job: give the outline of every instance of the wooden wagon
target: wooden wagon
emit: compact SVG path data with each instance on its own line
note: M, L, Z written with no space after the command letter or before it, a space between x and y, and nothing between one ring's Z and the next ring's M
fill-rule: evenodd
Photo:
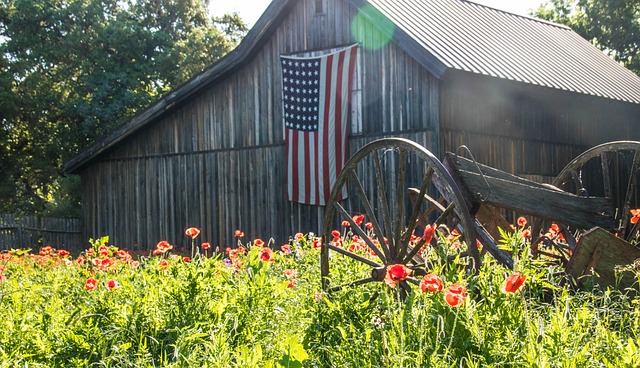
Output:
M501 264L512 269L513 260L510 254L498 246L500 229L508 231L511 226L503 214L524 215L531 219L531 252L534 257L543 257L563 265L567 273L579 281L586 275L593 275L596 282L605 285L631 286L635 281L634 277L619 278L615 271L616 267L640 262L640 248L636 247L640 222L635 221L633 210L640 207L640 198L637 177L640 165L640 142L622 141L603 144L588 150L570 162L550 184L534 182L476 162L469 150L462 146L456 153L447 153L442 162L425 148L414 142L399 138L386 138L369 143L352 156L338 178L327 206L323 228L321 268L324 289L328 291L384 280L388 266L401 264L412 270L413 276L429 271L430 263L420 256L427 246L437 246L437 237L421 236L433 229L439 229L435 235L453 237L464 251L448 256L465 259L464 264L470 269L477 269L482 262L481 252L488 252ZM370 272L346 281L334 282L332 268L333 252L363 264ZM367 252L358 252L341 245L333 234L341 223L349 228L350 233ZM420 281L414 277L407 277L400 285L405 292ZM344 186L348 186L350 196L343 200L340 195Z

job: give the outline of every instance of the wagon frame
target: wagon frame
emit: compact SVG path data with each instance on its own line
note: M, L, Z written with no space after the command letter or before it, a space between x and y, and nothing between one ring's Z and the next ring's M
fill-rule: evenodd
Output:
M632 209L640 206L637 175L640 167L640 142L628 141L609 142L588 150L571 161L550 184L539 183L478 163L464 145L455 153L447 152L442 162L423 146L402 138L384 138L365 145L350 158L337 179L326 207L322 237L321 269L323 289L329 292L345 288L384 280L391 265L404 265L413 274L398 283L403 294L410 291L410 284L419 285L417 277L429 271L429 263L419 256L426 246L434 246L438 240L425 235L438 228L437 235L455 236L456 240L466 245L466 250L457 256L467 257L466 266L473 271L480 266L482 258L477 244L507 268L514 268L510 254L498 247L500 229L507 230L510 225L501 214L507 211L530 216L534 236L531 242L531 254L556 261L578 280L585 274L597 274L602 284L616 284L615 266L633 263L640 255L640 250L629 242L637 238L640 222L630 223ZM332 285L331 271L332 251L371 267L369 275ZM348 227L354 237L366 252L357 252L344 248L332 234L338 222ZM341 194L348 183L352 197L343 202ZM360 175L373 171L373 179L363 184ZM555 233L543 232L550 223L555 224ZM369 221L365 226L355 213L361 213Z

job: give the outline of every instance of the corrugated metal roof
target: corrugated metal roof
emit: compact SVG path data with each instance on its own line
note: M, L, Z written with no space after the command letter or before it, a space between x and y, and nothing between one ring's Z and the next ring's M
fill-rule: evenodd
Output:
M391 20L402 33L430 53L447 68L537 85L640 104L640 77L618 64L569 28L533 18L513 14L464 0L365 0ZM356 0L351 3L365 3Z

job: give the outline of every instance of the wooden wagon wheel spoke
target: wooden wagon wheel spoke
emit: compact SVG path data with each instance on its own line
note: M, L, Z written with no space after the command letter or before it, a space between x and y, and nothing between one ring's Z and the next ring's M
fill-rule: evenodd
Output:
M426 170L422 181L422 185L413 205L413 209L411 215L408 220L408 227L405 234L402 239L402 246L398 256L399 259L405 259L408 249L410 238L414 231L418 223L418 219L421 211L420 210L424 201L426 196L426 192L431 179L433 172L432 168L429 166ZM426 227L426 224L422 225ZM412 257L408 258L411 259Z
M374 150L374 160L376 181L378 189L378 204L382 210L383 219L384 223L384 231L390 232L392 228L390 211L388 205L387 198L385 180L382 171L382 167L378 150ZM393 241L393 237L388 237L388 246L390 250L389 259L393 258L395 246ZM378 240L383 242L385 238Z
M637 183L635 174L637 171L640 164L640 156L636 150L634 153L633 162L630 170L625 199L623 203L623 208L621 216L621 223L622 225L619 232L619 236L622 238L625 238L626 225L629 221L630 217L631 201L634 194Z
M363 206L366 214L373 227L374 234L375 234L383 251L385 256L385 260L390 258L390 252L388 247L384 241L384 236L378 220L374 213L361 182L357 175L355 173L351 176L356 185L356 189Z
M395 229L393 238L394 250L393 258L397 260L401 258L402 247L403 248L407 247L402 244L401 237L402 231L405 226L405 202L404 197L406 190L405 182L406 178L406 170L407 150L403 148L399 148L399 155L398 180L396 186L396 211L394 229Z
M602 170L604 195L607 198L612 198L611 180L609 170L609 156L608 152L603 152L600 156L601 166Z
M329 292L334 292L340 290L344 288L349 288L357 286L376 281L373 277L367 277L355 281L336 286L331 287L326 290Z
M350 223L352 231L354 231L360 238L364 240L368 247L372 249L376 255L380 258L383 263L386 263L386 258L385 256L372 241L359 225L358 225L344 208L343 206L336 202L334 205L336 208L349 223Z
M324 243L323 246L327 248L342 254L359 261L375 268L382 267L382 265L372 260L359 255L342 248L333 245L328 243Z
M472 220L459 188L442 164L432 153L416 143L401 138L390 138L371 142L353 154L338 177L327 204L322 235L321 271L324 290L337 290L331 284L339 285L348 284L359 285L358 280L368 280L369 275L362 274L367 269L371 270L374 281L382 282L389 266L403 265L414 270L414 277L424 276L425 267L448 261L438 252L427 252L423 260L419 250L426 244L421 235L413 235L437 221L448 225L459 232L456 237L462 247L450 250L457 253L468 251L458 262L470 272L480 266L480 259L476 246L476 238ZM366 244L379 260L353 253L331 242L333 230L340 220L348 221L353 233L363 239L362 244ZM364 214L372 226L373 234L355 223L354 213ZM339 272L342 265L346 261L356 272ZM403 290L418 282L415 278L400 284ZM346 187L349 197L342 202L342 193ZM414 199L409 187L420 188L414 190L418 197ZM434 242L442 238L434 237Z
M411 261L420 251L425 244L425 240L421 239L402 259L401 263L406 263L411 262Z

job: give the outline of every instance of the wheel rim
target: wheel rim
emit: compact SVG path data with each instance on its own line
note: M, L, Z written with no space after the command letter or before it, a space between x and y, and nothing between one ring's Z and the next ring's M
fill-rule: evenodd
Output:
M638 226L630 223L631 214L629 210L640 208L640 202L638 179L638 170L640 166L640 142L630 141L618 141L598 145L586 151L567 164L554 180L553 185L567 192L582 196L591 196L609 198L614 216L610 226L606 230L625 240L630 241L638 236ZM559 242L554 239L544 239L533 247L535 252L547 242L547 248L554 248L554 254L560 256L562 263L566 265L576 245L580 235L588 230L575 226L558 225L564 239ZM547 228L545 223L541 229Z
M421 236L427 224L440 224L438 234L442 234L444 229L455 230L460 234L460 238L466 245L467 264L474 270L480 265L480 258L476 245L476 238L471 217L459 190L442 164L434 155L423 147L409 140L398 138L389 138L372 142L364 146L350 158L336 182L326 208L322 238L321 270L324 290L331 291L347 286L354 286L383 280L389 265L405 265L414 272L414 276L422 274L429 265L419 263L419 257L425 246L434 246L437 242L425 243ZM364 267L365 273L354 279L336 281L332 279L330 252L342 257L347 257ZM332 232L341 221L346 221L350 232L365 246L366 254L357 254L334 243ZM409 290L408 283L418 284L418 280L412 276L398 283L404 292ZM349 186L350 197L342 203L338 200L345 184ZM366 220L359 225L352 216L363 213ZM371 222L371 229L364 226L364 222Z

